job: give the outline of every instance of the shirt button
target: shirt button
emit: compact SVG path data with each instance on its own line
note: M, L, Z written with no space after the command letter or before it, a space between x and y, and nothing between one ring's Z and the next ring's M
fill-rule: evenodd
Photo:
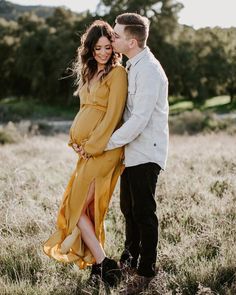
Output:
M156 146L156 143L154 143L154 146Z

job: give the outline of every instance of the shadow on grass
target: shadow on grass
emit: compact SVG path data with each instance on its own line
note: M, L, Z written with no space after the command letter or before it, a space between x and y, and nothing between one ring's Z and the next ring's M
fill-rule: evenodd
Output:
M219 114L228 113L235 111L236 111L236 102L232 103L228 103L220 105L205 107L203 107L204 112L206 110L210 110L208 111L214 112Z

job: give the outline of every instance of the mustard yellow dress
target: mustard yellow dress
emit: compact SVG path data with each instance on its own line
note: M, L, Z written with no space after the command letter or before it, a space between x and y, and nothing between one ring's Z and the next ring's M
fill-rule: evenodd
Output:
M119 148L109 151L104 151L108 141L115 129L119 128L127 96L127 74L125 70L122 66L118 65L111 70L108 75L104 77L102 81L97 81L88 89L87 82L82 86L79 92L81 103L80 110L74 120L70 130L70 137L69 146L73 143L82 144L86 152L92 156L88 159L78 158L78 162L65 191L59 210L57 221L57 231L44 243L44 251L48 256L52 257L61 262L75 262L81 269L96 262L93 256L81 238L80 232L69 251L66 253L61 252L61 245L65 238L73 232L79 219L83 209L86 200L89 187L92 181L95 180L94 215L94 222L95 234L103 247L105 240L104 221L105 215L108 208L109 202L119 176L122 172L123 167L122 163L123 149Z

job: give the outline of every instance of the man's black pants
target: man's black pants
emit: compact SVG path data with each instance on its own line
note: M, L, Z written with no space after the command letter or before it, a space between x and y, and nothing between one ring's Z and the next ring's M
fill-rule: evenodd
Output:
M157 179L161 169L158 164L149 162L147 163L125 168L124 172L121 176L120 189L120 200L121 210L125 218L126 230L125 250L123 252L121 256L121 262L127 263L132 267L138 267L138 274L144 276L150 277L155 275L155 266L157 253L158 231L158 219L156 215L155 189L156 187Z

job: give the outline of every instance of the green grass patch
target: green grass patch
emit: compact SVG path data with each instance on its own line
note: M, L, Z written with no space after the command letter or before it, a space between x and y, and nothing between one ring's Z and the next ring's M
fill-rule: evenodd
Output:
M15 122L19 121L23 119L37 119L60 120L72 120L79 109L79 101L75 98L71 106L55 105L51 105L40 102L42 101L31 99L22 99L11 97L4 99L0 101L0 122L6 122L11 121ZM202 104L197 105L192 101L185 98L178 98L171 96L169 97L170 111L170 115L174 115L183 113L189 111L198 110L202 112L208 111L216 113L228 113L236 111L236 103L230 103L230 96L223 96L213 97L208 99Z
M183 111L192 110L194 107L194 105L192 101L179 101L181 102L176 102L176 103L170 106L170 110L171 114L172 112L177 113L175 112L179 113Z
M10 121L19 121L23 119L43 119L41 118L53 119L72 120L79 109L79 102L75 100L74 104L72 106L50 105L41 102L37 100L29 99L6 98L0 101L0 121L5 122Z
M216 96L218 97L214 97L209 99L205 101L204 108L215 107L227 104L231 103L230 102L230 97L228 96Z
M218 97L213 97L208 99L204 102L198 106L192 101L185 98L174 99L173 97L170 97L169 101L170 107L170 114L179 114L186 111L190 111L194 109L196 109L202 111L202 112L209 111L217 113L227 113L236 111L236 102L232 103L230 103L230 97L228 96L216 96Z

